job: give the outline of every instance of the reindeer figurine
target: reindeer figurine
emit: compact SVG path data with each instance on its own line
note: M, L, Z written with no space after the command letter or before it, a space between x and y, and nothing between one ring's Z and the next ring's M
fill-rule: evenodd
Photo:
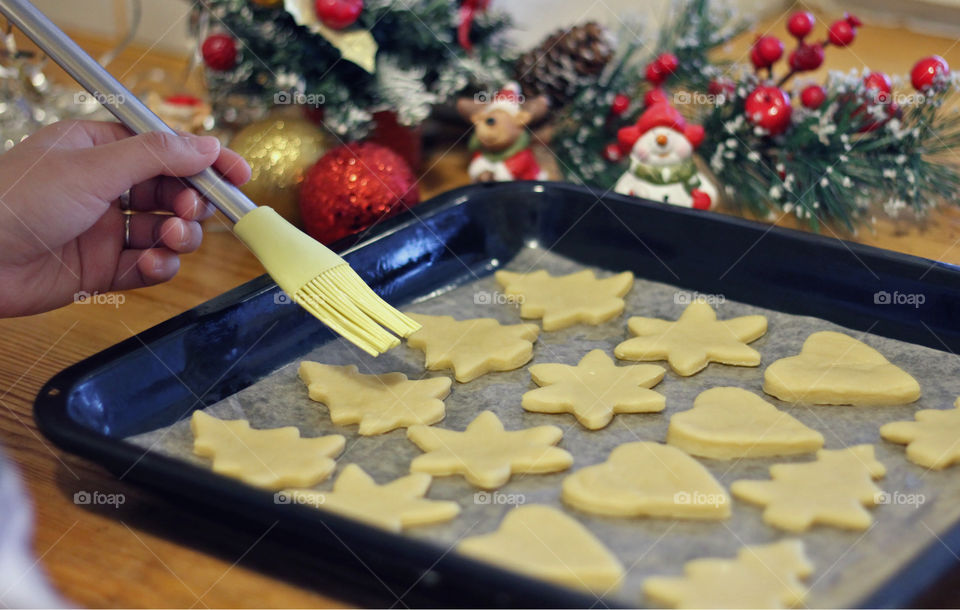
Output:
M545 116L549 106L547 98L541 95L524 101L517 83L509 83L489 100L483 100L479 95L472 98L459 98L457 105L458 112L475 127L470 142L470 149L474 154L468 169L469 176L475 182L525 180L545 180L548 176L540 167L530 145L530 136L526 126Z

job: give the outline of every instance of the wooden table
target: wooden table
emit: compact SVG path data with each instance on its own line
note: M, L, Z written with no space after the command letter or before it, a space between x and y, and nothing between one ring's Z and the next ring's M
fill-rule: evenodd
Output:
M22 471L36 514L35 550L42 566L62 593L77 604L89 606L170 607L278 607L338 605L336 584L283 563L270 535L239 536L233 531L124 483L98 467L57 450L39 435L31 415L32 400L42 384L59 370L203 302L263 273L255 258L227 232L211 232L199 252L184 259L180 274L168 284L126 294L124 305L74 305L39 316L0 321L0 442ZM944 55L952 65L960 66L960 51L955 41L877 27L863 27L855 46L848 50L829 49L828 65L843 69L859 64L861 56L893 73L907 72L915 59L934 52ZM960 264L960 211L953 209L935 214L923 225L880 222L874 233L864 232L854 238L869 244ZM443 158L437 154L427 160L423 190L426 196L465 182L466 152L457 150ZM125 494L125 503L118 508L78 506L71 500L77 491ZM154 55L139 60L138 49L131 49L118 62L117 72L135 68L137 63L177 68L180 60ZM946 590L933 594L931 601L956 606L960 598ZM752 38L750 34L734 45L731 54L741 53ZM81 39L81 43L96 52L106 46L100 41ZM781 22L772 24L774 32L785 32Z

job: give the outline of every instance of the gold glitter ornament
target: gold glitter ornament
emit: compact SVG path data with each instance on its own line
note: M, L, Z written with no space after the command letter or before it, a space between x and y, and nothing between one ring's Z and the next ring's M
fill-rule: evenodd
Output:
M246 159L252 170L251 180L240 188L255 203L272 207L287 220L299 226L301 222L298 201L299 189L305 173L328 149L328 143L321 129L308 120L295 118L286 119L266 119L254 122L240 130L230 142L230 147Z

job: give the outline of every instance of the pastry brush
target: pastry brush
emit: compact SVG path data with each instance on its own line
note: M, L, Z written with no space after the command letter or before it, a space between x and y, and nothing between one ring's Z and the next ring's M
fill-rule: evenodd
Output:
M404 337L418 329L418 324L392 307L371 290L342 258L289 223L270 207L259 207L211 168L186 179L232 222L235 235L252 250L275 281L296 302L337 333L372 355L377 355L399 344L399 339L388 331ZM176 133L27 0L0 0L0 12L36 44L118 119L136 134L154 131Z

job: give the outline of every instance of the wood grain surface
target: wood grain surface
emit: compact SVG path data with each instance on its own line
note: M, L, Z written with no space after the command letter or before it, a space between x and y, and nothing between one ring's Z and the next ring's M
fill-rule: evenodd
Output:
M210 230L199 253L184 258L180 274L168 284L126 294L122 306L84 304L28 318L0 320L0 442L20 468L35 508L37 568L45 571L62 594L75 603L83 606L164 607L281 607L338 606L346 594L340 585L283 562L283 550L268 533L241 534L217 522L130 486L97 467L54 448L38 432L31 415L32 402L40 386L58 371L263 273L254 257L227 232ZM848 50L828 49L827 65L841 70L868 64L895 74L907 72L916 58L932 53L944 55L952 65L960 67L960 49L954 40L919 35L902 30L864 26L855 45ZM960 210L936 212L924 224L882 222L852 238L865 243L960 265ZM467 182L465 170L468 156L460 146L442 155L447 146L438 145L424 163L428 170L421 185L425 197ZM180 70L183 60L131 48L112 67L115 73L133 73L153 67ZM77 491L125 494L125 502L120 506L76 506L72 498ZM930 603L958 605L960 598L947 587L930 592ZM748 34L724 52L741 56L755 34ZM96 53L108 47L106 42L80 36L79 42ZM781 20L764 23L757 31L785 32Z

